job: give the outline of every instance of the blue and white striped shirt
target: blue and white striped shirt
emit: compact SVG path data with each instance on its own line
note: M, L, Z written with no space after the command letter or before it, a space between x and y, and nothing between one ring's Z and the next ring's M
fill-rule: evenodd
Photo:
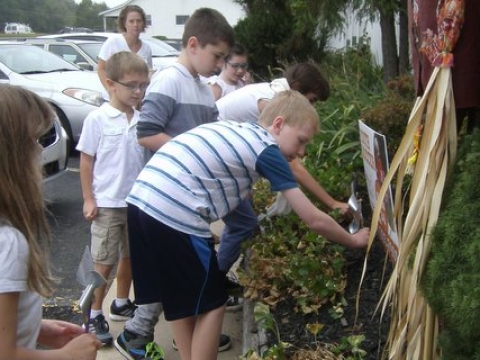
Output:
M209 224L230 212L244 199L250 194L254 182L263 176L270 180L272 189L276 191L297 187L296 181L286 159L281 153L272 136L264 129L256 124L221 121L214 123L201 125L174 138L163 146L150 160L140 174L126 200L159 221L179 231L203 237L210 237Z

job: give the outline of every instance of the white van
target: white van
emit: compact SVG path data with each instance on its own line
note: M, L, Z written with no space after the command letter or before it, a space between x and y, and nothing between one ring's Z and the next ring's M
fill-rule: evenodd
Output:
M27 25L19 23L7 23L5 26L4 30L5 34L27 34L32 33L32 29Z

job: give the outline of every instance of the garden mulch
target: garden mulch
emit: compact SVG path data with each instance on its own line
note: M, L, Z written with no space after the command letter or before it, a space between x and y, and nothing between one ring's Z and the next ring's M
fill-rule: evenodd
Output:
M317 314L313 313L305 315L293 312L294 304L291 298L278 303L272 312L278 326L281 340L292 345L286 352L291 355L295 350L301 349L316 348L317 342L324 343L339 343L343 337L363 334L365 339L360 346L367 354L364 359L369 360L381 359L381 354L388 336L390 321L388 311L381 317L380 310L376 311L379 301L392 269L392 264L387 260L382 246L379 240L375 240L368 257L367 268L361 289L358 313L356 307L356 302L358 295L358 288L363 270L366 251L357 250L346 250L345 254L346 264L346 276L347 280L344 297L346 301L343 315L339 320L331 316L332 308L324 305ZM318 323L325 325L321 331L315 335L306 330L306 325ZM277 343L272 334L267 334L270 345Z

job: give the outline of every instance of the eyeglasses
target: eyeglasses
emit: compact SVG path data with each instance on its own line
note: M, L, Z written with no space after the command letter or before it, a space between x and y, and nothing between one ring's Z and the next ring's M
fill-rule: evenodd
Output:
M138 85L134 84L124 83L119 81L111 80L123 86L129 90L132 91L145 91L149 85L149 83L145 83Z
M247 69L249 65L248 63L233 63L227 62L228 64L236 70L241 69Z

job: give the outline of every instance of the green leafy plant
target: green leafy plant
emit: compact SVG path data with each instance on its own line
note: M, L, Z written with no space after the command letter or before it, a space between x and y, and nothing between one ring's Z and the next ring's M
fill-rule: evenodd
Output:
M480 359L480 324L477 320L480 316L480 263L477 258L480 251L480 203L480 184L477 179L480 171L480 131L476 130L472 135L467 135L460 139L456 165L449 180L449 186L445 187L444 203L436 225L432 233L432 245L430 253L421 283L425 298L429 304L442 320L442 327L439 339L439 344L442 350L442 358L446 360Z

